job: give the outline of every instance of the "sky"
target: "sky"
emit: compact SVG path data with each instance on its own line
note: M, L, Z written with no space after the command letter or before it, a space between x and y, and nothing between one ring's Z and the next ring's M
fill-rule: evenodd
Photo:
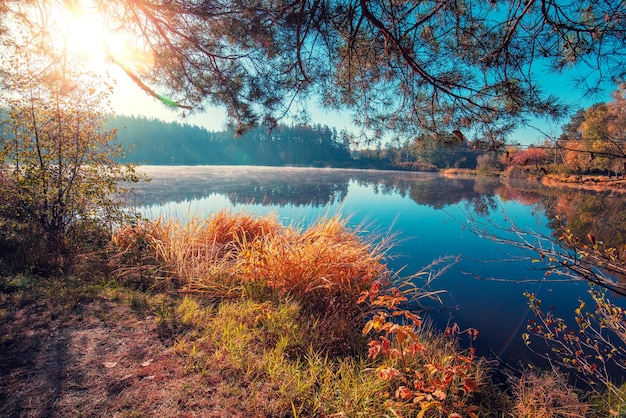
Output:
M170 122L175 121L203 127L210 131L220 131L224 129L225 121L225 112L221 108L209 107L203 112L182 117L181 112L166 106L149 95L139 88L121 72L113 76L119 81L112 99L113 108L118 115L142 116L164 120ZM540 81L546 92L556 95L571 105L573 111L588 107L597 102L605 102L610 100L610 94L613 88L609 86L603 95L585 99L583 92L569 80L576 74L572 72L569 74L539 74ZM522 145L541 144L547 139L545 133L555 138L561 134L561 126L565 124L567 120L557 121L533 120L530 127L520 127L508 138L510 143L518 143ZM325 125L341 130L349 130L353 129L350 112L328 112L313 105L309 110L311 117L311 123Z
M114 75L118 83L111 101L114 111L118 114L152 117L171 122L175 121L203 127L210 131L220 131L224 129L226 114L223 109L215 107L209 107L203 112L183 116L181 111L170 108L147 94L120 72ZM308 110L311 114L311 123L334 127L338 130L349 130L352 126L350 113L346 112L327 111L312 105Z

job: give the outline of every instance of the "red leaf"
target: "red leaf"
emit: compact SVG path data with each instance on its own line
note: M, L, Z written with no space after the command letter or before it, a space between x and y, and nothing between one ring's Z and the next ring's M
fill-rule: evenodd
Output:
M464 382L464 391L467 393L474 392L478 392L479 390L479 388L477 384L474 380L470 379L466 379Z

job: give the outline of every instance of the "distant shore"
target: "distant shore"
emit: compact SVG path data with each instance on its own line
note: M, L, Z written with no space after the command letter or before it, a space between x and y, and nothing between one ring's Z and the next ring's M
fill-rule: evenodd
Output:
M529 179L536 179L546 186L551 187L565 187L575 189L591 190L600 192L604 191L608 191L620 193L626 193L626 178L615 177L611 177L604 175L564 175L562 176L551 174L536 176L531 174L525 177ZM480 176L484 174L472 169L446 169L439 172L445 176ZM486 175L499 176L503 174L499 172L487 173Z

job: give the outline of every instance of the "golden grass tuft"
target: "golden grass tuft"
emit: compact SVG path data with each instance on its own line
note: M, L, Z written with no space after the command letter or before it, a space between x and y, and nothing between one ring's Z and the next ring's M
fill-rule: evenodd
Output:
M357 234L346 226L346 221L337 216L322 219L302 232L292 227L286 229L283 234L266 235L261 239L247 246L245 254L237 259L237 270L246 281L261 281L282 292L299 297L315 294L327 295L337 292L344 294L357 295L370 286L372 282L386 273L386 267L382 263L383 251L378 247L361 239Z
M261 284L283 296L292 296L305 301L305 305L326 310L331 303L354 302L362 290L370 288L372 282L388 275L387 267L382 263L386 248L361 238L358 230L350 229L340 216L325 217L304 230L291 226L282 226L275 216L254 217L248 214L223 211L205 219L193 216L185 225L177 220L162 220L146 221L118 230L113 238L115 261L119 265L118 274L126 279L174 282L181 290L206 293L219 299L240 296L245 287Z
M187 223L183 224L177 219L164 220L160 218L126 226L115 233L112 242L116 255L113 260L120 265L118 275L124 277L140 275L150 275L152 280L157 282L163 279L176 281L179 287L212 289L221 294L225 290L223 285L228 285L234 272L233 263L249 243L254 242L261 236L279 234L283 229L276 219L271 217L257 218L243 214L232 215L226 212L220 212L209 218L191 217Z

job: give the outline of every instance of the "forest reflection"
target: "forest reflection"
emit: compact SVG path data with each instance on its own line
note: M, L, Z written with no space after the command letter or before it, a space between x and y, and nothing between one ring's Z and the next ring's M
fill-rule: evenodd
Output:
M232 205L247 204L304 207L321 207L342 203L347 196L350 184L371 188L376 194L391 195L395 194L412 199L417 204L439 209L452 205L463 204L467 210L481 216L486 216L498 206L498 201L517 201L544 213L548 220L548 226L556 232L563 224L576 236L582 240L590 234L611 247L617 248L623 256L626 251L626 199L618 194L546 187L538 183L515 179L502 180L491 177L448 177L432 173L397 172L389 171L261 167L237 166L205 166L163 167L147 166L140 169L152 180L147 183L141 183L136 186L137 198L136 204L145 206L162 205L171 202L189 202L213 195L221 195L227 198Z

